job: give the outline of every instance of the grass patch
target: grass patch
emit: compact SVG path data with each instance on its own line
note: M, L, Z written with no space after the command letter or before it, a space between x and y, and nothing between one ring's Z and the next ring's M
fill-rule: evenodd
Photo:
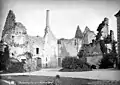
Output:
M62 85L120 85L120 81L107 81L103 80L105 81L101 80L96 80L90 79L76 78L65 77L61 77L60 80L62 81ZM50 85L52 84L43 83L46 82L53 82L53 81L55 77L43 76L12 76L11 79L16 81L17 83L18 81L18 85ZM7 77L2 77L2 79L7 79Z

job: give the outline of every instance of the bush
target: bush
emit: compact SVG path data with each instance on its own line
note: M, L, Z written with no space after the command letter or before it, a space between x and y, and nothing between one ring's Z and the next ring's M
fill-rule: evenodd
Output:
M30 72L35 71L37 70L37 66L35 60L33 59L29 59L25 61L27 62L24 64L24 68L26 72Z
M120 61L118 64L118 69L120 69Z
M67 57L63 59L62 63L62 67L68 69L73 69L77 68L78 59L74 57Z
M92 70L93 69L96 69L97 68L96 65L91 65Z
M91 70L91 66L90 68L89 64L87 64L87 63L82 61L79 59L75 57L65 57L62 61L62 67L64 68L59 71L86 71Z
M4 52L0 50L0 70L4 70L5 72L6 68L6 62L8 61L9 57L9 49L8 45L2 45L1 47L0 45L0 48L4 49L4 51ZM0 44L1 45L1 42ZM2 44L3 44L3 43L2 42ZM6 48L4 48L4 47L5 47Z
M9 64L7 66L7 72L13 73L16 72L24 72L23 63L21 62L9 62Z
M108 68L113 68L114 66L114 64L116 60L116 58L110 54L105 54L107 55L104 55L100 63L99 68L105 68L103 69Z

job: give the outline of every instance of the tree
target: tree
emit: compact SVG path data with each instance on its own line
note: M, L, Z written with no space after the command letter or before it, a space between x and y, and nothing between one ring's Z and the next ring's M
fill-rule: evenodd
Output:
M82 60L75 57L73 57L67 56L69 57L65 57L62 61L62 65L63 69L60 71L87 71L91 70L91 68L89 64L83 61Z
M100 48L103 54L106 54L107 52L107 46L106 48L104 40L100 40L99 42L100 44Z
M112 55L114 55L111 51L111 53L104 54L99 66L99 68L105 68L103 69L108 68L113 68L116 60L116 57Z
M117 42L114 40L112 43L112 49L111 53L114 59L114 65L117 66L117 57L116 44Z
M116 45L115 47L116 41L114 41L110 44L112 44L112 49L110 53L108 53L104 54L100 64L100 68L111 68L112 67L113 69L114 65L118 64L117 63L117 58Z
M86 46L88 46L84 44L83 46L82 44L81 51L80 49L77 55L81 61L82 60L83 62L87 62L86 57L86 52L87 54L86 49L87 49Z
M28 59L32 59L32 55L33 56L31 52L25 52L26 58Z
M117 42L114 40L112 43L112 52L117 55L116 46Z
M80 50L77 55L79 58L82 58L84 53L84 50Z
M3 42L1 40L0 45L0 70L6 69L3 67L5 67L3 61L3 57L4 59L3 54L3 49L4 51L3 46Z
M4 50L0 52L0 58L1 56L0 63L2 68L0 69L3 70L7 70L7 61L8 61L10 57L9 56L9 49L8 45L6 45L2 43L0 44L3 44L1 48Z
M19 62L18 60L14 58L10 58L7 62L7 70L6 71L11 73L18 72L24 72L24 68L23 67L24 63L23 62Z
M31 71L32 71L36 70L36 66L33 58L32 59L33 54L30 52L26 52L25 54L26 56L26 60L27 58L25 65L24 63L24 68L25 70L30 72Z

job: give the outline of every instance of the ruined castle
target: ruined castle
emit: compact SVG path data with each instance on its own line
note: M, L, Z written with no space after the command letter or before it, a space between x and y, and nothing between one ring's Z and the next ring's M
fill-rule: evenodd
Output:
M78 25L77 28L75 35L72 39L63 39L65 38L58 39L55 37L51 30L53 28L50 28L49 23L49 10L46 11L46 23L45 32L43 37L37 36L31 36L27 34L27 30L24 25L20 22L16 22L15 17L15 15L12 10L10 10L6 19L6 20L3 31L2 32L2 39L9 47L10 54L9 55L14 58L20 61L25 60L26 58L25 54L26 52L30 52L34 61L36 66L39 65L42 67L61 67L62 59L66 57L67 56L77 57L77 55L83 44L89 44L93 42L96 38L96 34L92 31L86 26L86 27L84 31L85 32L81 32L81 31ZM98 49L96 52L99 51L98 53L100 53L100 48L99 44L97 44L97 46L98 48L94 48L96 47L95 45L93 50ZM105 33L104 34L108 33L108 31ZM102 54L100 54L101 57ZM106 24L105 26L107 26Z

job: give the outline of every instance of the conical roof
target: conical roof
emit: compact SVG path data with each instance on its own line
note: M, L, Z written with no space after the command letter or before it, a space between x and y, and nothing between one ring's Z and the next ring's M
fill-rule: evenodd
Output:
M75 38L79 38L79 39L83 38L83 35L79 27L79 26L78 24L75 36Z
M85 34L89 31L91 30L86 26L84 31L83 34Z
M119 12L116 14L115 15L116 17L120 17L120 9Z
M14 28L15 20L15 15L12 10L9 10L5 23L4 28L2 32L2 38L6 32L7 31L10 29Z

